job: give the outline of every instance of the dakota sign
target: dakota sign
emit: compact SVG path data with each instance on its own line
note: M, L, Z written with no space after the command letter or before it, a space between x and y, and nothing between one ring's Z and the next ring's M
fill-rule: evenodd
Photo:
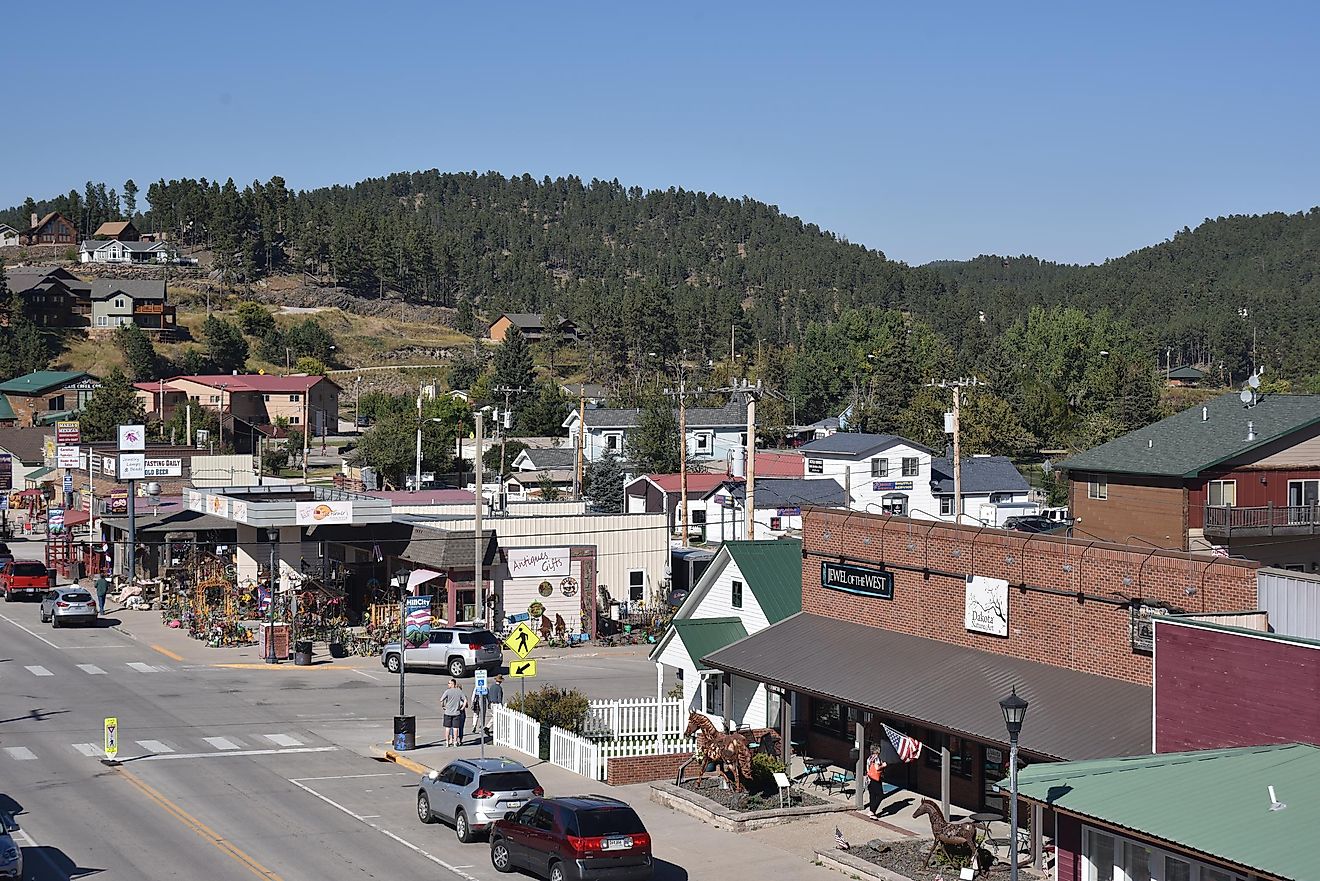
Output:
M856 565L822 561L821 576L821 584L825 588L868 597L892 600L894 588L893 573L885 570Z
M566 546L558 548L508 549L505 553L511 578L528 577L551 576L563 577L571 575L569 550Z
M965 629L997 636L1008 636L1008 607L1009 597L1008 584L1006 580L981 576L968 576L966 580L965 601Z

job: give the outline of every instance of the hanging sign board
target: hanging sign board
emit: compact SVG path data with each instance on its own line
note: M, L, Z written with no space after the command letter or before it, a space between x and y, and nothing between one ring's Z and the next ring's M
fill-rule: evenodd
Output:
M67 469L75 469L79 468L80 462L80 450L78 446L68 446L62 445L57 447L56 458L56 467Z
M966 580L965 599L965 630L999 636L1008 636L1008 604L1009 600L1008 581L1001 579L978 576L968 576Z
M851 564L824 561L821 567L821 584L825 588L862 596L889 600L893 600L894 584L893 573L886 570Z

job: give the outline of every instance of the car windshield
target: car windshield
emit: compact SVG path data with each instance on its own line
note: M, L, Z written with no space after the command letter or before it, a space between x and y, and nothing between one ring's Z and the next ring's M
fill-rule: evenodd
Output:
M585 837L594 837L624 834L640 834L646 831L638 815L630 807L620 807L616 808L601 808L575 812L580 836Z
M460 633L460 639L465 643L486 646L499 643L493 632L486 630L464 632Z
M13 566L13 571L14 575L23 576L38 576L45 577L47 573L46 567L42 564L38 562L16 562Z
M90 594L81 592L76 593L70 592L62 595L63 599L70 602L89 602L91 598Z
M481 787L496 792L505 792L534 789L539 783L530 771L512 771L510 772L500 772L486 773L481 776L480 783Z

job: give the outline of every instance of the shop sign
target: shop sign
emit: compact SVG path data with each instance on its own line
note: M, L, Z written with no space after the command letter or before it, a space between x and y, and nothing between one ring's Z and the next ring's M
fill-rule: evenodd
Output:
M103 455L101 461L101 468L103 475L113 477L117 476L117 462L114 456L110 455Z
M815 474L819 474L823 473L823 460L819 459L814 459L808 458L806 461L807 473Z
M230 518L237 522L244 523L248 523L248 506L247 502L236 500L230 500Z
M894 591L893 573L886 570L851 564L824 561L821 567L821 584L825 588L868 597L892 600Z
M566 577L571 575L569 547L556 547L555 548L511 549L506 550L506 560L511 578L549 576Z
M178 458L164 458L162 459L147 459L145 463L145 476L149 478L181 476L182 472L182 460Z
M63 387L63 390L84 391L94 391L101 388L101 381L89 378L85 378L75 383Z
M735 507L733 496L727 495L720 495L715 497L716 502L718 507L729 509Z
M146 432L144 425L119 425L118 430L118 450L141 451L145 449Z
M8 453L0 453L0 490L12 490L12 456Z
M56 444L62 446L77 446L80 442L80 427L78 421L57 421L55 424L56 436Z
M80 451L79 447L75 445L73 446L62 445L57 446L56 459L56 468L75 469L79 467L80 461L79 455Z
M1149 605L1135 601L1130 607L1130 643L1132 651L1147 652L1153 652L1154 642L1153 617L1157 615L1167 615L1170 610L1157 606Z
M122 453L119 458L118 467L118 478L125 480L145 479L146 475L145 458L144 453Z
M295 523L300 526L311 525L352 524L352 502L346 501L330 501L328 502L298 502L295 506Z
M128 495L126 487L112 490L106 504L106 509L108 513L115 514L122 514L127 513L128 501Z
M901 490L912 491L914 485L913 481L875 481L873 484L873 491L897 491Z
M998 636L1008 636L1008 581L1001 579L978 576L967 576L965 592L965 630Z
M227 497L208 494L205 498L205 513L228 519L229 515L229 500Z
M186 505L188 510L200 513L206 513L207 509L206 494L193 489L188 489L186 492Z
M800 516L801 512L800 507L781 507L776 509L776 514L781 517L786 516Z

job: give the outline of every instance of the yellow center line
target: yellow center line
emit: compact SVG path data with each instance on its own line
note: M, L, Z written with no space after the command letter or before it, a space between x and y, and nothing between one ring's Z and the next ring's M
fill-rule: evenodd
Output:
M152 787L123 768L118 766L117 773L163 809L200 837L241 864L257 877L269 881L284 881L279 875L265 867L232 843L221 836Z
M160 646L152 644L150 648L178 662L183 662L184 658L176 653Z

